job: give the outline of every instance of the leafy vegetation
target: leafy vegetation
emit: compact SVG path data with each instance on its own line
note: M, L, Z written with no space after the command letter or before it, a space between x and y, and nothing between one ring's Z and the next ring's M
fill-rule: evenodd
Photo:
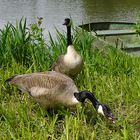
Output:
M41 27L40 22L33 24L28 27L26 24L26 19L21 19L21 21L14 26L9 23L1 30L0 35L0 102L1 100L0 109L0 139L49 139L56 140L54 139L69 140L89 140L93 139L110 140L121 140L140 139L140 93L139 95L140 87L140 57L133 57L111 46L104 46L104 48L93 48L94 39L91 34L79 29L73 30L73 36L74 46L84 59L84 68L75 81L80 90L88 90L95 92L96 96L100 101L109 105L112 109L114 113L118 118L116 124L112 124L105 119L98 115L89 102L85 103L84 106L79 105L74 109L69 109L63 108L59 109L57 114L50 116L44 108L40 106L27 94L19 93L17 88L8 86L4 82L7 78L14 74L29 73L37 71L45 71L49 69L52 62L56 59L58 55L66 51L66 39L65 34L57 30L56 29L57 36L54 40L50 33L48 41L46 42L43 36L44 29Z

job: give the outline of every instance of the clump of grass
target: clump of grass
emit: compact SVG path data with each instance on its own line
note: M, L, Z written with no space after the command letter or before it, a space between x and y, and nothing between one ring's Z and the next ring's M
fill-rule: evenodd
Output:
M30 67L32 66L32 69L39 70L41 71L43 69L42 65L46 63L45 68L48 68L49 66L50 65L46 65L50 63L49 58L50 53L49 52L49 48L47 48L45 41L42 34L43 32L43 28L38 24L33 24L28 27L27 28L27 24L26 19L22 18L19 23L17 20L16 25L17 26L15 26L9 23L6 25L4 29L0 30L0 53L1 51L0 60L0 67L10 65L13 63L18 63L25 66L29 68ZM45 62L48 61L48 63Z
M0 139L58 139L65 140L72 139L76 140L83 139L125 139L140 139L140 127L139 123L140 117L140 104L139 106L140 97L139 93L140 89L140 82L139 78L140 74L140 58L130 56L111 46L105 46L107 50L103 49L93 48L94 39L91 34L79 29L73 30L73 42L75 47L82 56L84 61L84 68L75 81L80 90L89 90L95 92L96 97L101 101L109 105L118 119L117 123L114 125L109 122L97 114L90 103L85 103L84 107L78 106L74 109L74 114L72 114L70 109L61 109L52 117L48 115L46 110L35 102L31 97L26 94L20 93L15 87L10 87L4 83L5 79L15 74L22 73L28 73L36 71L43 71L48 70L53 60L60 54L66 52L66 39L65 34L57 30L57 38L53 39L51 35L48 42L45 42L43 35L43 29L37 22L28 27L25 19L21 19L21 21L14 26L8 23L1 31L0 36L0 102L1 100L0 109ZM14 56L17 55L17 58Z
M136 30L137 35L140 35L140 17L139 15L135 26L134 25L134 29Z

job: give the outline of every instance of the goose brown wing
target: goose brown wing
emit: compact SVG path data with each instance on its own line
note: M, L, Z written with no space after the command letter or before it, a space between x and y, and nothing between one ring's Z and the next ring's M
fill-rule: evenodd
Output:
M70 82L72 82L72 80L68 77L65 75L52 71L44 73L36 73L20 75L15 76L10 82L12 84L18 87L19 89L27 91L30 91L31 88L35 87L47 89L49 90L50 89L55 89L56 87L59 88L63 87L65 84L65 86Z
M64 64L64 55L60 55L57 59L52 65L52 70L59 72L61 72L63 70Z

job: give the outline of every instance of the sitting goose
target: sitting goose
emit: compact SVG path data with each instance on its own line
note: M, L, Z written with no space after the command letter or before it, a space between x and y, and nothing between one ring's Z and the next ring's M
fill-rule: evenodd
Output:
M78 73L79 74L82 68L83 62L81 57L74 48L73 44L72 46L71 31L71 20L68 18L66 18L64 24L62 25L66 25L67 29L67 43L68 45L66 54L62 55L61 54L53 64L52 66L52 70L63 73L71 77L75 77Z
M27 91L36 101L46 108L54 108L61 105L69 107L71 106L75 106L77 104L81 102L83 103L86 100L84 99L89 99L92 103L97 112L101 114L112 121L114 124L114 119L115 119L114 115L112 113L111 109L107 106L99 102L91 92L87 91L81 91L79 92L73 80L66 75L53 71L48 71L44 73L33 73L29 74L17 75L13 76L5 81L6 82L10 84L14 85L23 91Z

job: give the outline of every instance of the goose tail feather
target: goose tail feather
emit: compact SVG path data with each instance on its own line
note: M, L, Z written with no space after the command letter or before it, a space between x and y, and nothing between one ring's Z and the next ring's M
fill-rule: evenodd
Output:
M5 80L5 83L11 84L10 83L13 79L13 78L17 76L18 75L14 75L9 78Z

